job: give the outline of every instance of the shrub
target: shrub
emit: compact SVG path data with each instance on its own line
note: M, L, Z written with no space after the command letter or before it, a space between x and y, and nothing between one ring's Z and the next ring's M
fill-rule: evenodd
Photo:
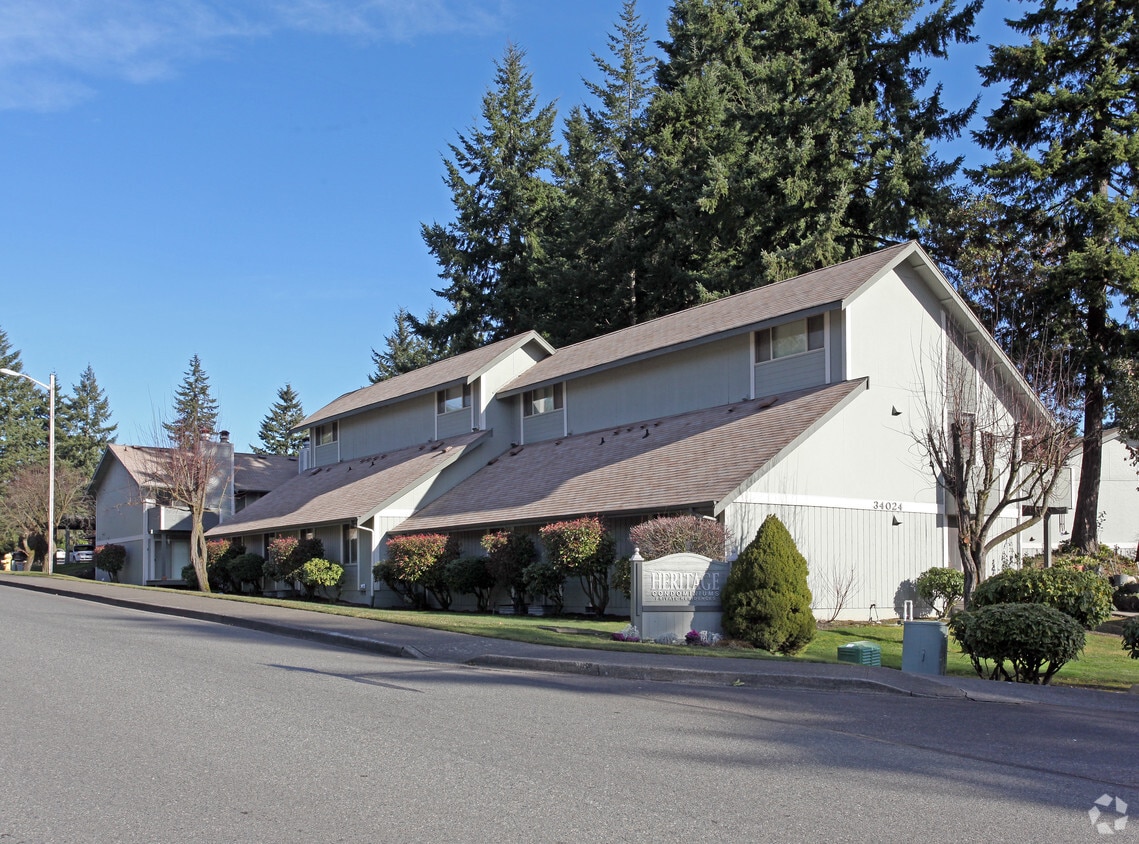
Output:
M950 630L964 653L969 656L979 677L997 680L1012 680L1023 683L1048 684L1057 671L1070 660L1078 658L1085 644L1085 631L1074 618L1050 606L1037 603L1006 603L987 605L959 614L949 622Z
M596 517L584 517L578 519L553 523L540 528L539 533L546 548L549 560L567 576L577 576L586 596L598 615L604 614L609 598L609 572L615 557L615 544L611 535L607 533L601 520Z
M229 570L229 563L234 559L245 552L245 548L236 539L219 539L207 541L207 550L206 569L211 591L230 592L240 591L240 582L233 580Z
M617 559L614 563L611 579L611 583L613 587L624 595L626 599L631 601L632 597L632 564L629 557L623 557Z
M1129 651L1131 659L1139 659L1139 618L1131 618L1124 623L1122 627L1122 645L1123 649Z
M496 584L506 589L510 594L516 614L525 610L525 594L526 588L524 574L526 568L539 557L532 538L525 534L507 531L498 531L484 535L481 540L482 547L487 552L489 563L488 568L496 580Z
M416 588L415 584L401 579L398 575L398 570L390 560L381 560L373 568L373 574L374 580L383 582L407 605L418 609L426 607L426 595Z
M396 580L403 581L432 595L443 610L448 610L452 599L445 577L446 566L460 555L458 539L442 534L414 534L394 537L387 541L387 554L393 570L392 575Z
M117 544L98 545L94 551L94 561L96 567L107 572L113 582L118 582L118 574L125 565L127 557L126 549L122 546Z
M721 593L724 631L730 636L771 652L793 654L805 647L815 636L816 623L811 607L811 594L807 584L808 566L787 529L777 517L770 514L761 526L754 539L741 553L733 564Z
M1071 568L1055 568L1041 569L1025 568L1006 570L990 577L975 588L971 600L971 608L1010 603L1033 603L1047 605L1070 616L1087 629L1093 628L1110 618L1112 610L1111 595L1112 591L1106 579L1090 571L1082 571Z
M243 586L248 585L252 592L260 593L265 561L260 555L253 553L243 553L230 560L226 566L230 580L235 584L237 591L244 591Z
M720 561L725 557L726 533L723 525L718 521L694 515L687 514L676 516L663 516L641 523L630 530L630 540L641 552L645 559L655 559L670 554L687 552L696 553Z
M304 562L298 571L298 580L304 587L308 598L313 600L317 588L322 589L328 596L328 590L335 587L339 587L343 582L344 570L340 564L321 558L314 558ZM337 598L339 595L339 589L337 589Z
M311 560L324 558L324 551L322 541L316 538L299 539L291 536L282 536L271 541L268 549L269 557L264 566L264 575L274 581L282 581L290 584L299 591L304 587L301 577L301 571L305 563Z
M444 577L450 590L454 593L472 595L476 597L478 611L485 612L489 610L491 597L495 584L495 579L488 567L489 560L485 557L460 557L447 563L444 572Z
M919 597L936 612L938 618L943 618L956 602L962 598L964 593L964 573L951 568L932 567L914 579L914 586Z
M536 560L525 569L523 574L527 592L534 597L544 599L543 603L551 605L555 614L561 614L564 607L564 583L567 575L558 566L547 560Z

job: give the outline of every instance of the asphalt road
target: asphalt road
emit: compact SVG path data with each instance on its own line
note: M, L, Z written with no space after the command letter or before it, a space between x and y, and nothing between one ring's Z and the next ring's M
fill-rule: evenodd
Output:
M238 628L12 589L0 590L0 622L7 638L0 673L0 842L155 842L590 841L875 842L884 840L1053 842L1139 839L1139 821L1108 838L1094 828L1087 811L1105 793L1139 808L1135 713L901 696L713 687L493 670L383 657ZM1114 801L1100 820L1117 820Z

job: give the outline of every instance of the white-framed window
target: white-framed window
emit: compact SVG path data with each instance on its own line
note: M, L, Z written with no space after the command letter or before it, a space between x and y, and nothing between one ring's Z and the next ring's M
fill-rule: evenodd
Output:
M523 395L523 415L528 417L547 413L562 409L563 405L563 385L559 383L526 391Z
M815 316L786 323L757 331L755 335L755 359L757 364L825 348L825 324L824 315Z
M326 445L334 443L338 441L338 423L334 421L316 427L314 435L317 445Z
M472 393L470 384L464 384L437 391L437 414L440 415L470 407Z

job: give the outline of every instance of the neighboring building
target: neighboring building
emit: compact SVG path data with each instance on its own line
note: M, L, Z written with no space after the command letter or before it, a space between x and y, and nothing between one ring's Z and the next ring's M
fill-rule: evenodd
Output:
M111 444L106 449L95 471L89 490L96 500L96 544L118 544L127 549L127 563L119 575L120 582L139 584L182 584L182 568L190 563L190 515L188 509L173 502L163 479L163 467L170 450L165 448ZM295 478L298 470L296 458L235 453L224 431L220 442L215 443L217 467L211 487L211 502L204 521L208 529L267 494L287 479Z
M1135 559L1139 540L1139 474L1132 460L1127 441L1117 427L1104 432L1098 508L1099 514L1098 542ZM1072 459L1072 489L1077 491L1081 473L1081 453L1077 448ZM1062 518L1059 539L1069 539L1068 521Z
M851 618L893 614L913 593L908 581L931 566L956 565L952 511L914 447L914 438L949 357L975 362L1033 400L1029 388L920 246L907 242L842 264L715 301L555 351L532 331L347 394L303 420L311 440L298 476L208 532L211 537L234 536L260 554L270 538L282 533L320 537L328 557L346 564L345 598L377 604L396 603L396 598L370 575L391 535L423 531L457 533L469 553L479 553L478 538L488 530L510 527L531 531L555 519L602 514L628 554L628 527L656 515L692 512L722 521L731 537L731 559L772 512L784 521L810 563L817 611L829 614L825 575L855 569L857 588L842 614ZM566 609L583 609L582 596L570 591Z

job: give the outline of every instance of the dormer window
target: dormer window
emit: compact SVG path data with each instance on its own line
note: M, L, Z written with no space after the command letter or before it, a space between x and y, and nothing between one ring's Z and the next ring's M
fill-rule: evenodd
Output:
M559 383L534 389L523 393L523 410L524 416L528 417L547 413L562 409L563 405L563 385Z
M437 391L437 413L441 415L470 407L472 393L470 384L464 384Z
M334 443L338 441L338 423L335 421L315 427L314 437L317 445L326 445Z
M756 332L756 362L761 363L824 348L824 315L820 315L775 326Z

